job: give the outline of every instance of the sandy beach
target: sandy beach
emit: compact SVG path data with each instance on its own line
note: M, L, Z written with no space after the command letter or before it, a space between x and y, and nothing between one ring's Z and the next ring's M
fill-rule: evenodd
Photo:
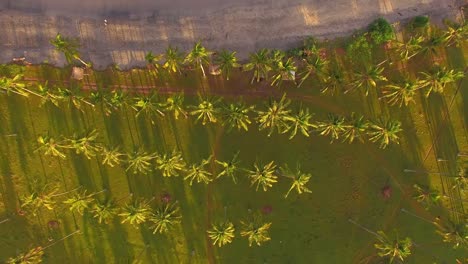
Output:
M95 67L101 69L114 63L123 68L145 65L144 54L148 51L163 52L169 44L187 51L196 40L213 50L225 48L238 51L240 58L246 58L248 53L264 47L269 48L288 48L297 45L307 36L330 38L350 34L355 30L363 28L374 19L381 16L392 22L403 20L418 15L427 14L439 20L445 17L454 19L459 6L467 1L441 0L302 0L298 1L278 0L148 0L84 0L78 1L66 0L0 0L0 63L10 62L14 57L25 56L28 61L34 63L48 62L60 66L65 63L63 56L54 50L48 41L59 32L64 35L78 38L82 46L80 50L84 59L92 61Z

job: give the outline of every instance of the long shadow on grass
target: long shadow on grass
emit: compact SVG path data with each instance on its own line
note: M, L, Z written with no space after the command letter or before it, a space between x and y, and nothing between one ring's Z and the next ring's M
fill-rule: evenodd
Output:
M448 107L443 97L439 95L433 95L426 100L427 101L422 100L424 110L430 130L433 141L433 149L439 162L437 163L439 172L443 173L440 177L443 188L443 193L451 198L450 203L452 207L452 210L461 211L462 207L459 194L455 192L452 187L454 183L451 177L442 176L443 175L454 175L456 172L456 160L458 151L458 147L450 118ZM456 219L459 216L453 215Z
M79 184L85 188L86 189L90 190L94 190L96 187L92 178L93 176L91 171L89 167L89 162L84 156L73 153L71 153L70 158L70 160L73 166L78 179Z

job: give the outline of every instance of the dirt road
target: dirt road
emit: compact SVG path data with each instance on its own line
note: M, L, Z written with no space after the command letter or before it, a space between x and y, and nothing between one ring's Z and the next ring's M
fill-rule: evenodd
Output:
M62 55L54 51L48 41L59 32L64 35L78 37L82 45L83 59L93 61L95 68L102 68L114 63L123 68L144 65L144 55L146 51L161 52L170 44L187 51L198 39L211 50L224 48L236 50L241 58L246 58L249 53L262 47L273 48L287 48L296 45L307 36L332 38L338 36L349 34L355 30L364 27L375 18L382 16L393 22L420 14L429 14L438 17L455 17L457 3L453 0L247 0L131 0L83 0L77 1L65 0L0 0L0 62L8 62L14 57L26 56L27 60L34 63L47 62L58 65L63 65L64 59Z

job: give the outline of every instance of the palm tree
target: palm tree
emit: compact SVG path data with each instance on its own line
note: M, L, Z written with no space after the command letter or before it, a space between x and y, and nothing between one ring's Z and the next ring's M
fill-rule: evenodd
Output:
M107 105L115 111L122 109L126 106L128 102L127 99L128 99L126 93L123 92L125 91L113 90L111 93L104 97L104 100Z
M226 77L226 80L229 80L230 73L233 68L240 67L240 65L237 61L236 54L236 52L231 52L226 50L222 50L217 56L215 60L216 63L218 64L221 71Z
M157 94L153 92L150 96L144 95L140 97L135 97L135 102L133 106L133 109L137 112L135 116L139 117L141 113L145 113L152 121L152 118L151 118L153 114L158 114L162 116L166 115L162 112L163 108L162 105L158 102L157 101ZM154 123L153 120L152 123Z
M321 122L321 121L317 123L317 131L320 132L320 135L326 136L330 135L332 139L331 138L331 143L347 130L348 125L345 124L345 118L333 114L329 114L328 116L328 120L324 122Z
M148 154L147 152L142 149L137 150L139 151L134 151L134 153L129 155L127 161L128 165L127 166L126 171L132 170L133 174L140 173L147 174L151 169L151 161L156 157L155 153Z
M324 79L326 80L322 83L321 93L335 95L338 91L344 88L345 84L345 77L344 77L342 69L338 66L334 66L329 72L328 78Z
M102 163L103 165L107 165L111 167L115 167L113 166L118 165L123 161L122 157L124 156L124 154L120 152L120 148L119 147L113 148L108 148L104 147L100 150L102 151L101 154L103 157Z
M113 109L107 104L105 100L105 96L103 92L99 91L94 91L96 92L91 92L89 97L90 103L91 103L96 106L96 105L100 105L103 112L106 116L109 116L112 112Z
M455 82L459 79L463 78L464 74L462 71L448 70L444 67L435 67L432 71L428 73L424 72L419 73L424 76L419 83L421 87L427 89L425 96L427 97L433 92L442 94L446 85Z
M6 264L37 264L42 263L42 257L44 253L43 248L39 246L29 250L28 252L20 254L17 256L13 258L9 258L6 262Z
M196 181L197 179L197 183L203 182L207 184L212 181L212 178L210 178L212 174L212 173L207 171L204 167L209 164L212 158L212 156L207 157L209 158L203 160L198 164L192 164L187 170L187 174L184 178L184 180L186 180L190 179L190 187L195 179Z
M433 221L437 229L436 232L442 236L444 242L448 243L452 243L454 248L461 247L465 249L468 248L468 223L462 220L459 224L451 221L446 222L448 223L443 223L439 221Z
M149 204L152 200L147 201L143 199L134 199L132 203L128 203L122 208L122 212L118 214L119 216L123 217L123 219L120 223L124 223L128 222L138 228L137 226L147 221L151 216L151 209L149 205Z
M382 63L378 64L380 65L368 67L367 68L364 72L356 72L354 75L354 80L351 84L351 88L345 91L344 93L347 93L352 90L357 89L364 89L365 91L365 95L367 96L371 88L376 88L378 82L382 82L387 81L387 78L383 75L382 74L384 70L384 68L380 66Z
M180 223L181 216L179 213L179 208L176 203L168 204L170 203L165 203L153 213L151 215L148 220L153 223L151 229L153 230L153 234L158 233L166 233L172 229L175 225Z
M309 129L312 128L316 128L316 125L309 122L311 121L309 121L312 117L314 115L309 113L309 109L307 107L305 110L301 108L298 113L292 116L287 118L288 120L291 124L288 126L287 131L291 130L291 133L289 139L291 139L295 137L298 131L300 131L303 136L309 137Z
M92 157L96 156L96 155L101 149L100 145L96 142L97 136L98 138L98 133L96 129L93 130L87 133L82 137L79 137L75 135L73 138L69 139L66 140L67 148L71 148L75 150L76 154L84 154L89 160Z
M248 63L243 66L244 70L249 71L253 70L253 76L251 80L251 84L256 79L257 82L259 82L261 78L268 79L268 72L271 70L269 54L269 50L267 49L262 49L257 52L250 55Z
M373 142L380 142L379 147L383 149L387 147L389 143L393 142L399 145L399 138L397 134L402 131L401 126L401 122L392 120L387 121L381 121L378 123L374 123L370 124L370 130L368 133L370 137L369 140Z
M297 71L297 67L294 64L293 58L288 58L286 61L282 60L277 61L275 66L274 68L275 74L273 75L271 85L275 85L280 86L283 80L291 80L295 82L295 72Z
M290 192L294 189L298 194L307 193L312 193L312 191L306 186L309 181L311 177L311 174L309 174L301 172L299 164L298 164L295 172L291 171L288 166L282 167L280 169L281 173L286 177L291 178L293 181L290 188L289 189L285 196L285 198L287 198Z
M467 41L468 33L468 25L465 21L463 24L449 23L446 24L447 28L444 32L443 36L443 40L446 44L446 46L450 46L455 44L457 47L466 42Z
M38 84L37 87L38 92L41 96L41 101L40 106L42 106L46 104L47 103L51 103L57 107L58 107L59 102L59 98L58 97L55 93L51 92L49 85L48 87L48 82L46 81L44 85L42 84Z
M166 50L164 55L165 61L163 65L163 68L169 71L174 73L179 72L180 74L180 69L183 63L183 54L178 51L177 47L172 48L174 47L169 46Z
M243 102L235 102L237 103L232 103L225 107L224 108L223 115L224 125L228 126L228 131L231 131L235 126L240 132L241 128L248 132L248 127L251 123L249 116L249 113L254 110L254 106L248 106Z
M116 207L115 203L111 200L106 200L108 201L100 202L96 202L93 206L91 210L92 215L93 213L93 218L97 218L97 219L100 224L103 223L108 224L117 214L118 210Z
M290 120L290 114L291 110L287 109L291 102L289 99L286 99L286 94L284 94L279 102L275 100L272 101L271 99L266 111L257 111L258 114L257 121L259 124L259 130L269 129L268 136L271 136L273 132L277 129L278 133L283 133L287 131L288 125L288 120Z
M216 177L216 179L221 177L224 176L231 177L234 183L238 183L237 182L236 172L239 171L239 167L240 160L238 159L239 151L238 152L234 154L233 158L228 162L218 161L220 160L215 160L216 164L220 165L223 169Z
M194 46L190 52L186 57L184 61L184 63L188 63L192 64L196 67L200 67L202 71L203 75L203 77L206 77L205 71L203 65L208 65L209 63L209 56L210 56L212 52L206 50L206 48L201 45L201 42L197 42Z
M260 221L259 217L255 217L252 221L246 223L246 222L241 221L241 236L246 236L248 237L249 245L250 247L254 243L258 245L259 246L265 242L271 240L270 235L269 237L268 231L271 226L272 223L264 223Z
M235 233L235 229L234 226L231 222L227 221L225 221L218 224L212 224L212 228L211 229L207 231L208 235L212 241L213 245L217 245L219 247L223 246L232 242L232 241L235 236L234 231Z
M48 190L49 185L44 185L40 190L34 191L29 195L21 195L20 198L21 203L20 207L26 209L31 212L34 216L40 209L45 208L49 210L53 210L56 203L54 198L68 193L76 190L78 188L62 193L58 193L58 188L54 187L50 190Z
M403 104L407 106L412 102L414 102L414 97L417 91L422 88L418 80L412 81L414 80L405 80L401 85L395 84L390 84L386 85L383 93L384 95L380 98L387 98L390 105L393 105L398 104L400 108Z
M257 163L254 164L254 170L247 170L248 175L251 179L251 186L255 184L256 184L256 191L258 191L258 189L261 185L264 191L267 191L273 184L277 182L276 167L276 166L272 160L271 162L267 164L262 167L262 166L257 165Z
M316 75L319 81L324 83L328 80L330 75L328 69L328 67L329 61L323 59L319 56L315 56L315 58L306 58L302 60L305 64L304 70L298 75L302 76L301 80L298 86L299 87L312 75Z
M415 37L411 36L409 40L405 42L401 42L395 41L394 44L397 51L398 52L400 57L403 61L407 61L418 54L422 49L422 43L424 42L424 38L421 36Z
M202 124L204 125L207 123L216 123L218 119L217 120L217 116L219 113L218 103L219 103L221 99L219 98L208 97L204 98L201 96L199 96L199 104L196 106L192 106L193 109L190 113L191 115L196 116L196 122L197 122L202 119Z
M177 120L181 113L186 119L187 117L187 113L184 109L184 97L183 93L176 93L178 94L174 94L166 99L166 102L161 104L162 108L167 112L173 111L174 115L174 118Z
M76 109L81 110L82 103L84 103L94 108L94 105L86 100L82 96L77 93L80 91L74 91L70 89L65 88L61 88L59 87L58 89L57 98L59 101L63 101L67 103L69 107L70 106L73 105Z
M361 142L364 142L364 136L366 132L369 127L369 123L364 118L364 116L358 116L353 112L351 115L350 122L349 120L349 125L345 126L345 131L342 132L343 138L343 142L349 141L348 142L349 144L353 143L355 139L357 139Z
M431 190L427 187L424 187L417 184L414 184L413 186L416 193L414 197L415 200L420 203L423 204L426 210L430 208L432 206L437 205L442 197L439 192L435 190Z
M66 155L59 149L67 148L65 144L64 146L62 142L56 142L56 140L48 135L43 135L45 136L39 136L37 140L38 144L39 142L39 147L34 151L36 152L40 151L44 153L45 155L49 155L62 158L65 159Z
M165 177L178 176L180 172L184 172L186 169L186 164L182 156L181 152L174 150L171 155L165 154L156 156L156 168L162 171L162 175Z
M394 259L399 259L402 263L405 258L411 255L411 248L413 244L410 238L406 237L405 239L400 240L397 235L395 239L391 240L387 236L383 231L377 231L377 236L378 242L374 244L375 248L379 251L378 255L382 257L390 257L390 263L393 263Z
M422 44L421 52L426 55L433 57L433 56L438 54L438 49L443 45L444 41L444 36L439 33L435 31L433 31L425 40Z
M151 51L145 54L145 60L147 63L150 70L150 72L152 72L155 74L159 73L159 72L161 65L159 62L163 57L163 55L154 55Z
M94 196L107 190L102 190L102 191L89 194L86 194L87 190L84 190L83 192L77 193L70 198L62 202L65 203L63 204L69 205L69 210L73 212L74 211L75 211L81 215L83 215L85 209L88 209L90 205L94 202Z
M6 92L7 95L10 95L11 93L27 97L30 95L23 89L27 86L20 80L24 77L23 76L22 74L17 74L12 78L4 77L0 78L0 89Z
M78 50L79 44L78 44L76 39L72 39L64 37L59 33L58 33L55 38L50 40L51 44L55 47L56 50L63 53L68 63L71 64L73 61L75 59L79 61L86 67L90 66L89 65L81 59Z

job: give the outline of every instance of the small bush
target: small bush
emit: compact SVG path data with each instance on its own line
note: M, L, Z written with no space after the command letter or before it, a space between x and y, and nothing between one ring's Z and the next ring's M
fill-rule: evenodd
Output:
M391 25L383 18L379 18L372 22L369 26L369 32L372 39L377 45L381 44L393 39L394 37L394 31Z
M427 16L417 16L412 20L411 25L410 23L412 29L424 28L424 27L428 26L429 22L429 17Z
M371 54L373 45L369 42L367 38L367 34L362 34L353 38L351 42L347 44L346 49L346 51L348 55L352 60L357 61L369 61L371 60L372 52Z

